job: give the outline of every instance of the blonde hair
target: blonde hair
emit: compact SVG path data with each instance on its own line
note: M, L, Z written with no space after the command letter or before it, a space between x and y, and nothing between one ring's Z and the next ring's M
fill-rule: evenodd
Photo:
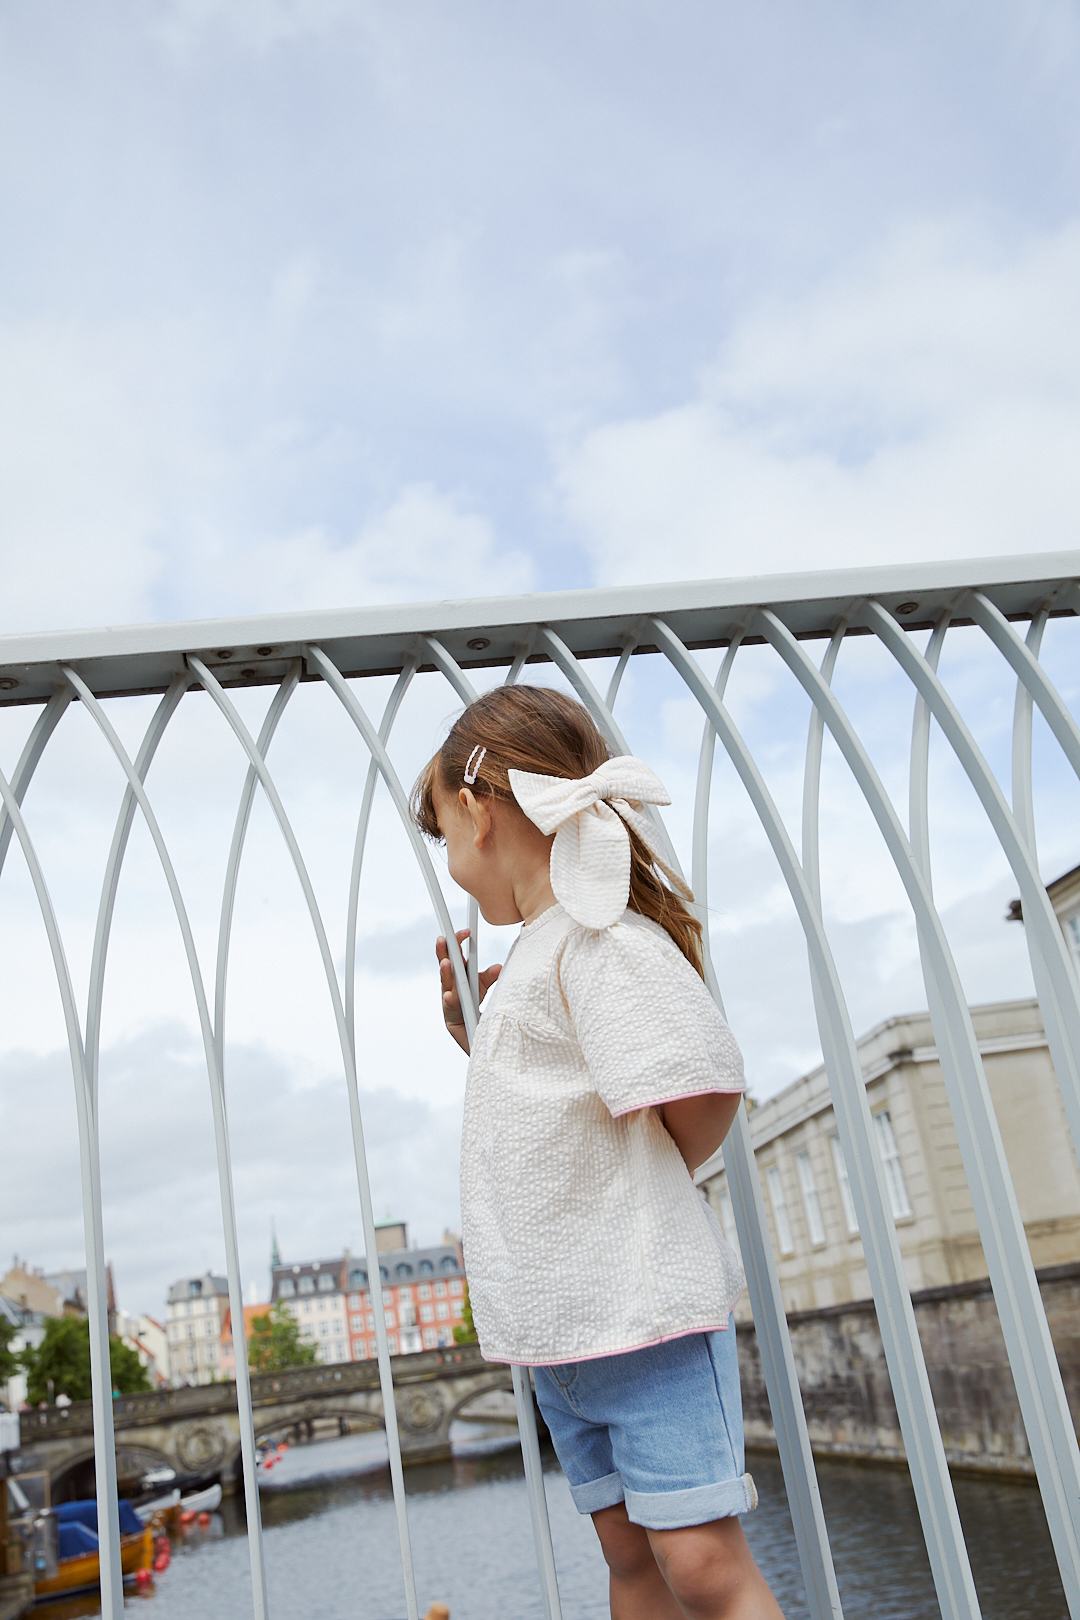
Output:
M438 751L421 770L410 795L410 812L423 835L437 844L442 841L432 792L437 781L446 797L455 797L470 757L484 746L472 791L507 805L523 816L506 775L509 768L569 778L586 776L611 757L611 751L584 704L552 688L520 683L499 686L475 699L461 713ZM659 922L702 978L702 925L680 896L693 900L693 893L681 878L626 823L632 852L628 908Z

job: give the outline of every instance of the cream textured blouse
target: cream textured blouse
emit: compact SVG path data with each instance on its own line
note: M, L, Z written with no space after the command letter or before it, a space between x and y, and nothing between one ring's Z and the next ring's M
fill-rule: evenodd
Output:
M689 1333L723 1328L744 1286L743 1269L716 1216L651 1104L704 1093L744 1090L742 1052L705 984L660 923L628 909L608 928L583 927L558 902L522 927L483 1002L467 1069L460 1165L463 1254L479 1348L487 1360L528 1364L548 1364L619 1353Z

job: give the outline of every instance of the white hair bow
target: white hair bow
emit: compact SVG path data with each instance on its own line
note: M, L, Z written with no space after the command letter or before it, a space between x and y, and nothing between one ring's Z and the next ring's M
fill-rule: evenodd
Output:
M663 783L646 763L633 755L613 756L583 778L567 778L509 768L507 773L513 795L524 812L544 833L555 832L550 855L550 883L557 900L574 920L590 928L605 928L618 920L629 903L631 855L627 822L654 853L654 832L650 821L636 806L641 803L668 804L672 801Z

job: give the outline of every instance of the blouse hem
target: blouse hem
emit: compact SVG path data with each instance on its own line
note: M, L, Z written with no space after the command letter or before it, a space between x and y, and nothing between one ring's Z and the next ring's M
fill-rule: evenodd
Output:
M692 1334L715 1331L726 1331L728 1327L728 1316L721 1322L711 1322L687 1328L634 1344L571 1357L537 1359L519 1358L481 1350L485 1360L525 1366L540 1366L557 1365L621 1354L648 1347Z

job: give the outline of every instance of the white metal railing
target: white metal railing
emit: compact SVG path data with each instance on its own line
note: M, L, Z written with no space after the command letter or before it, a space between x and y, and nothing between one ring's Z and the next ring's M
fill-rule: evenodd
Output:
M475 695L467 669L504 666L510 683L537 664L555 669L590 710L614 752L634 752L614 713L631 655L659 654L700 709L702 725L689 878L706 924L711 784L717 739L733 765L769 843L805 935L816 1019L910 1470L941 1612L952 1620L980 1613L878 1157L845 994L824 927L818 850L822 742L827 727L879 829L914 915L929 1011L1028 1440L1072 1620L1080 1620L1080 1455L967 1005L933 895L929 853L928 750L933 718L972 785L1019 885L1035 985L1074 1143L1080 1153L1080 987L1038 871L1032 781L1032 709L1037 705L1065 759L1080 777L1080 729L1038 658L1048 617L1080 627L1080 552L720 581L25 637L0 641L0 703L40 707L12 774L0 772L0 871L14 835L34 885L59 986L75 1087L87 1260L103 1614L117 1620L123 1611L108 1346L98 1129L98 1072L104 979L117 887L136 810L144 817L168 884L195 996L212 1103L222 1221L233 1322L244 1320L224 1073L225 989L238 876L255 793L265 794L297 873L323 965L347 1092L368 1270L379 1264L357 1076L355 986L360 881L376 789L381 777L422 874L439 928L447 940L471 1038L478 1018L476 949L465 963L438 875L415 825L389 749L403 700L417 676L441 675L463 704ZM82 702L114 756L124 787L100 895L85 1022L80 1023L61 930L21 803L69 702ZM222 888L212 1009L180 885L145 783L155 753L186 692L208 693L248 761ZM267 761L274 735L301 680L320 680L340 703L369 759L348 881L348 916L342 981L300 845ZM809 1609L816 1620L842 1611L746 1120L740 1112L723 1150ZM811 702L802 797L801 856L724 697L740 646L770 644ZM907 832L831 682L842 644L856 633L878 637L914 690ZM948 627L978 625L1016 677L1011 806L938 673ZM541 1593L549 1620L561 1614L527 1368L512 1372ZM372 1289L376 1343L407 1611L419 1620L382 1290ZM236 1339L236 1375L254 1615L269 1615L244 1335ZM162 696L134 759L124 748L107 710L128 695L157 693ZM245 726L229 688L267 684L275 688L257 738ZM398 675L378 724L360 699L364 676ZM675 871L683 869L661 816L652 809L658 844ZM695 650L726 647L716 679L707 678ZM616 660L603 695L587 673L596 657ZM722 1010L722 995L708 950L705 979ZM828 640L820 668L806 650L812 638ZM478 907L468 902L468 926L477 941ZM915 644L914 629L930 630L925 652Z

